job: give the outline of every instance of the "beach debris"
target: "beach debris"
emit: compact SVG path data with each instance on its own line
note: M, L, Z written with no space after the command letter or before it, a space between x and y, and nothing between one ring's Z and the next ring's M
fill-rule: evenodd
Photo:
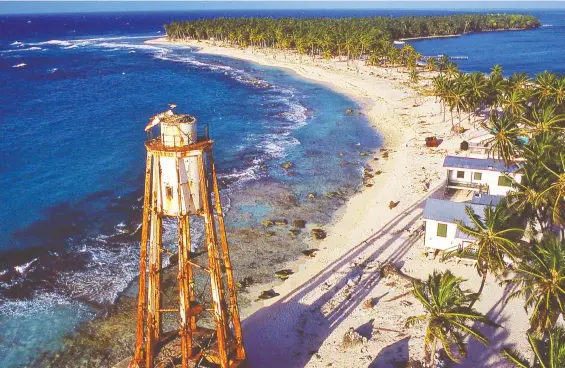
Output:
M312 192L310 193L308 193L307 197L310 199L314 199L316 198L316 194Z
M374 303L373 298L369 298L367 299L366 299L363 305L363 308L366 309L373 309L374 305Z
M365 157L369 155L369 153L365 152L361 152L360 151L359 156Z
M248 290L245 290L254 283L253 279L250 277L244 277L243 280L240 281L236 283L236 285L239 289L239 290L243 292Z
M301 253L308 257L314 258L315 256L315 252L319 251L317 250L319 249L309 249L301 251Z
M401 201L390 201L388 206L390 210L391 208L391 210L396 207L397 207L400 202Z
M297 219L296 219L292 221L292 226L295 228L305 228L306 222L305 220Z
M289 161L282 163L281 166L282 168L286 170L288 170L293 167L293 163Z
M367 339L359 334L360 333L356 332L354 328L350 327L343 337L341 346L343 350L348 350L362 345L366 343Z
M382 154L383 159L384 158L388 158L389 157L389 153L388 151L384 151Z
M352 109L347 109L346 108L345 113L349 115L353 114L354 110Z
M287 279L294 273L292 270L288 269L285 269L277 271L276 270L275 275L276 277L282 280L286 280Z
M382 174L382 171L380 170L376 170L378 171L375 171L374 175L378 175Z
M381 267L380 272L382 277L396 276L406 281L412 282L415 281L421 281L417 279L405 274L396 267L393 263L389 262L387 262Z
M260 300L266 300L279 296L280 294L275 292L273 289L269 289L271 290L262 291L261 293L257 299L257 301Z
M390 298L386 300L383 301L385 302L389 302L394 301L403 297L411 293L412 293L412 291L408 291L406 292L405 292L392 298Z
M349 278L348 278L347 282L346 282L349 287L353 287L357 285L360 281L361 280L361 276L360 274L353 277Z
M313 229L312 228L311 232L315 239L320 240L326 238L326 233L324 230L317 228Z

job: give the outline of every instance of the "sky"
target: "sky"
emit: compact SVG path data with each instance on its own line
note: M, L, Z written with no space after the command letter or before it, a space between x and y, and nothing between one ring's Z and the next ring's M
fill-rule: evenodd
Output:
M279 9L284 8L288 9L337 8L346 9L372 8L393 9L446 9L450 10L465 9L557 9L565 9L565 1L561 0L555 1L526 1L522 0L504 1L477 1L473 2L453 0L435 1L418 0L408 1L339 1L316 0L307 2L293 1L244 1L240 0L230 1L76 1L72 0L60 1L33 1L12 0L8 1L0 1L0 14L36 13L83 12L123 11L154 11L187 10L248 9Z

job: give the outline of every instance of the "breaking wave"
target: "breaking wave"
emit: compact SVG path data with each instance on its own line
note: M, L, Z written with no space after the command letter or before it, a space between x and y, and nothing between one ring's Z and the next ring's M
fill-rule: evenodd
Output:
M27 64L23 63L18 64L11 66L14 68L21 68L27 66Z

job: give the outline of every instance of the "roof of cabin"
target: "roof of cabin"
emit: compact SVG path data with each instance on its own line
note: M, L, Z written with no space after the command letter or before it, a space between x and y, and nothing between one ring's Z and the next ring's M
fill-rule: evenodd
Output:
M483 195L484 200L490 200L489 204L454 202L446 200L434 199L431 198L426 200L424 211L422 216L424 220L430 220L448 223L455 223L456 220L462 221L465 225L470 226L471 222L466 212L466 207L470 207L474 210L475 214L482 218L484 215L484 210L486 205L495 204L494 201L498 200L499 202L502 197L489 195ZM464 233L458 228L455 237L460 239L469 240L474 240L474 238Z
M486 194L480 193L482 194L475 194L472 199L471 203L473 204L486 205L491 205L495 206L505 197L503 196Z
M490 158L476 158L457 156L447 156L444 160L443 167L451 168L466 169L471 169L488 171L507 172L514 172L518 170L518 166L515 164L511 164L510 166L506 166L502 160L497 160Z

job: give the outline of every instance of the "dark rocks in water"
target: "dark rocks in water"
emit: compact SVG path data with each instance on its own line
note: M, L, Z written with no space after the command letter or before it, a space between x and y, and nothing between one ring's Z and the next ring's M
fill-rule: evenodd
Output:
M267 236L271 237L276 236L276 232L274 231L267 231Z
M319 251L317 250L319 249L309 249L301 251L301 253L308 257L314 258L315 256L315 252Z
M369 155L369 153L365 152L361 152L360 151L359 156L365 157Z
M271 220L265 220L260 223L265 227L270 227L274 226L274 222Z
M297 219L296 219L292 221L292 225L294 228L298 228L300 229L305 228L306 222L305 220Z
M253 279L250 277L245 277L244 279L236 283L236 285L241 292L246 291L246 289L254 283Z
M333 198L339 195L339 193L335 192L329 192L323 195L328 198Z
M354 110L353 112L353 109L347 109L346 108L345 113L349 115L353 114Z
M275 272L275 276L280 279L285 280L289 278L289 276L293 274L294 273L292 270L288 269L284 269Z
M286 162L282 164L281 165L282 168L286 170L288 170L293 167L293 163L289 161Z
M317 228L318 229L313 229L311 230L312 234L316 240L321 240L326 238L326 233L324 230Z
M388 206L390 210L391 209L392 209L396 207L401 202L399 201L395 201L397 202L391 201L390 201Z
M262 291L261 293L257 299L257 301L260 300L267 300L280 295L280 294L271 289L272 290Z
M284 219L268 219L270 220L265 220L261 222L265 227L280 226L284 226L288 225L288 220Z
M299 235L301 231L300 229L293 229L289 230L289 233L291 237L295 237Z

